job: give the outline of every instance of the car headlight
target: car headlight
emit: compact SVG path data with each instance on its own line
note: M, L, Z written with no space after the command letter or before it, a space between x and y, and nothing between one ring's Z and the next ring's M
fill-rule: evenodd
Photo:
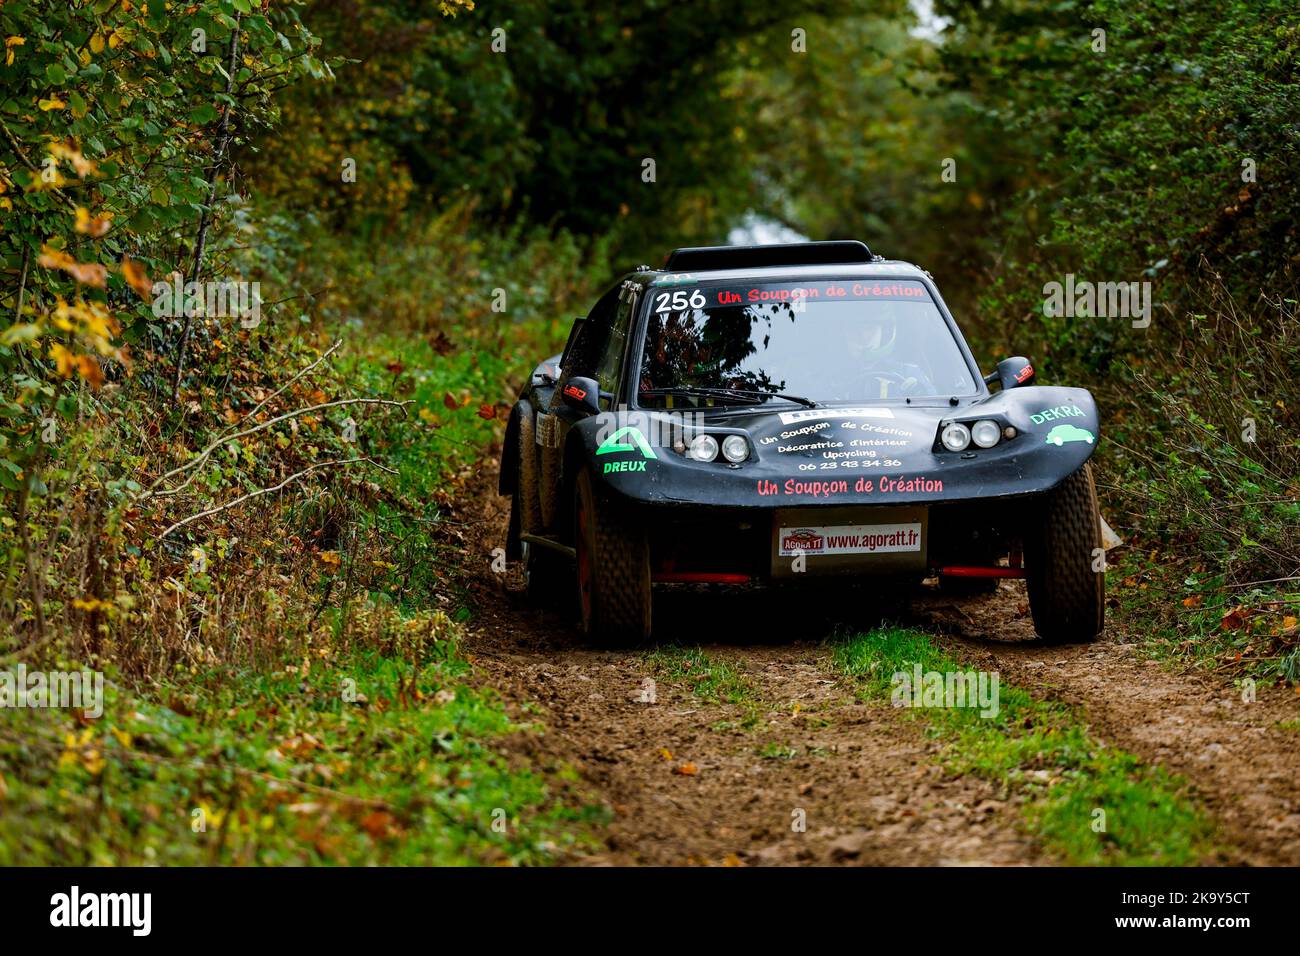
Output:
M941 442L948 451L957 452L965 450L970 444L971 434L969 429L963 424L959 422L951 422L943 428L941 435Z
M975 445L981 448L990 448L997 444L1001 435L1001 426L997 422L990 420L979 420L971 428L971 438Z
M705 434L699 434L692 440L687 451L687 455L694 460L704 462L713 461L717 456L719 449L718 442L712 436Z
M749 455L749 449L748 444L744 437L739 435L729 435L723 439L721 446L722 454L729 462L738 463L747 459Z

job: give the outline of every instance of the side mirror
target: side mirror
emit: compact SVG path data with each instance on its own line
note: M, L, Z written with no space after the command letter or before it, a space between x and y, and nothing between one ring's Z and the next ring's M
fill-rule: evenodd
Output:
M601 396L598 383L591 378L575 376L569 379L562 389L562 398L566 405L587 414L596 414L600 412L599 400Z
M998 382L1004 391L1019 386L1032 385L1035 377L1035 372L1029 360L1021 355L1005 359L998 363L994 372L984 377L984 381L987 386Z

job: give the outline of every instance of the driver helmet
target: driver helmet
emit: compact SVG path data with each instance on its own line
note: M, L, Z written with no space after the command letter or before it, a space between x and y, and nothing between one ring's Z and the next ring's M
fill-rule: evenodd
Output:
M889 357L893 352L897 336L897 322L892 316L875 314L863 316L854 320L850 325L847 340L848 348L856 361L876 361Z

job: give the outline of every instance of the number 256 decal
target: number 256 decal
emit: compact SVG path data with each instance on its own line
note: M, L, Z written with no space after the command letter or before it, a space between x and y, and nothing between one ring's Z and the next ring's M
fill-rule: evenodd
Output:
M701 290L696 289L689 292L682 290L659 293L655 298L655 312L682 311L689 309L702 309L706 303L705 297Z

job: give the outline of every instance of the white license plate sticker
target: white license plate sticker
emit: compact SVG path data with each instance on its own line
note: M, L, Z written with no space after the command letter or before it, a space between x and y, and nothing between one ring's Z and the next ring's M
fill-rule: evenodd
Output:
M821 420L851 418L870 418L893 419L894 415L890 408L881 406L825 409L810 409L780 413L780 419L783 424L791 424L813 420Z
M780 527L778 556L815 555L875 554L921 551L922 543L922 525L915 523L859 525Z

